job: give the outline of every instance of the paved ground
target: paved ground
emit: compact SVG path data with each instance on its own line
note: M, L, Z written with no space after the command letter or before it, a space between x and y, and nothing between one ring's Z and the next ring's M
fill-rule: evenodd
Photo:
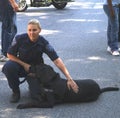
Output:
M26 12L22 13L18 13L18 32L21 33L27 30L26 29L27 21L32 18L38 18L41 23L43 28L42 33L49 41L54 46L58 53L65 63L73 79L94 79L99 83L101 87L110 86L120 86L120 57L115 57L106 52L106 46L107 48L106 41L107 43L106 37L106 33L107 19L103 11L102 6L102 0L88 0L90 1L82 0L76 0L75 2L67 5L66 9L62 10L57 10L52 6L48 8L29 8ZM33 109L17 110L16 108L17 104L13 104L9 103L9 99L11 92L8 87L6 79L4 75L0 72L0 118L21 118L19 117L28 118L119 118L120 114L120 92L111 92L102 94L99 99L95 102L90 103L68 104L60 105L56 106L52 109ZM25 102L29 99L29 95L27 83L25 83L20 86L21 90L21 99L19 103ZM46 55L44 55L46 63L51 64L59 73L59 71L51 62ZM4 63L0 63L0 69L1 69ZM65 77L62 74L60 75Z

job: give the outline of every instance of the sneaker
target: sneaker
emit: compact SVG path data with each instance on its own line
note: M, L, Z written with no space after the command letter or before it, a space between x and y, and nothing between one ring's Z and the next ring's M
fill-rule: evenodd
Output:
M111 52L111 49L108 45L107 50L109 52Z
M118 50L114 51L113 51L110 53L114 56L119 56L120 54Z
M119 56L120 55L119 50L112 51L110 47L108 45L107 51L113 55L114 56Z
M17 103L20 99L20 92L16 93L13 93L10 100L11 103Z
M0 55L0 62L5 62L9 60L6 56L2 55Z

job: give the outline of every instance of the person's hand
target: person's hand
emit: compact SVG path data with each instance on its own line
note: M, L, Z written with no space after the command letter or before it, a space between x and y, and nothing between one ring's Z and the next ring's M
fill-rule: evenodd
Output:
M24 63L24 66L23 66L26 72L29 72L29 69L31 65L30 65L26 63Z
M113 19L115 18L115 16L114 12L110 12L112 13L110 14Z
M19 7L17 3L15 2L11 4L15 12L16 10L16 12L19 11Z
M75 93L78 93L79 89L78 85L71 79L69 80L67 80L67 85L70 91L71 88Z
M35 73L28 73L28 76L31 77L35 78L36 77Z
M110 10L110 14L111 18L113 18L114 20L115 16L114 10Z

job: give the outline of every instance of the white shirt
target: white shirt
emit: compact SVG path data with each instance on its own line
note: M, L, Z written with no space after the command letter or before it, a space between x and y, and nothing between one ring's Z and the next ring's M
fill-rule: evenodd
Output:
M112 5L115 5L120 4L120 0L112 0ZM104 0L104 4L108 4L107 0Z

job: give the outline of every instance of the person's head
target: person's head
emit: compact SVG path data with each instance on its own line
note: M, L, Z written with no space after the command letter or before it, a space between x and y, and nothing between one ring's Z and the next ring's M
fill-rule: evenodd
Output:
M27 30L28 35L31 41L35 42L38 38L40 31L41 33L41 28L39 20L35 19L31 19L28 23Z

